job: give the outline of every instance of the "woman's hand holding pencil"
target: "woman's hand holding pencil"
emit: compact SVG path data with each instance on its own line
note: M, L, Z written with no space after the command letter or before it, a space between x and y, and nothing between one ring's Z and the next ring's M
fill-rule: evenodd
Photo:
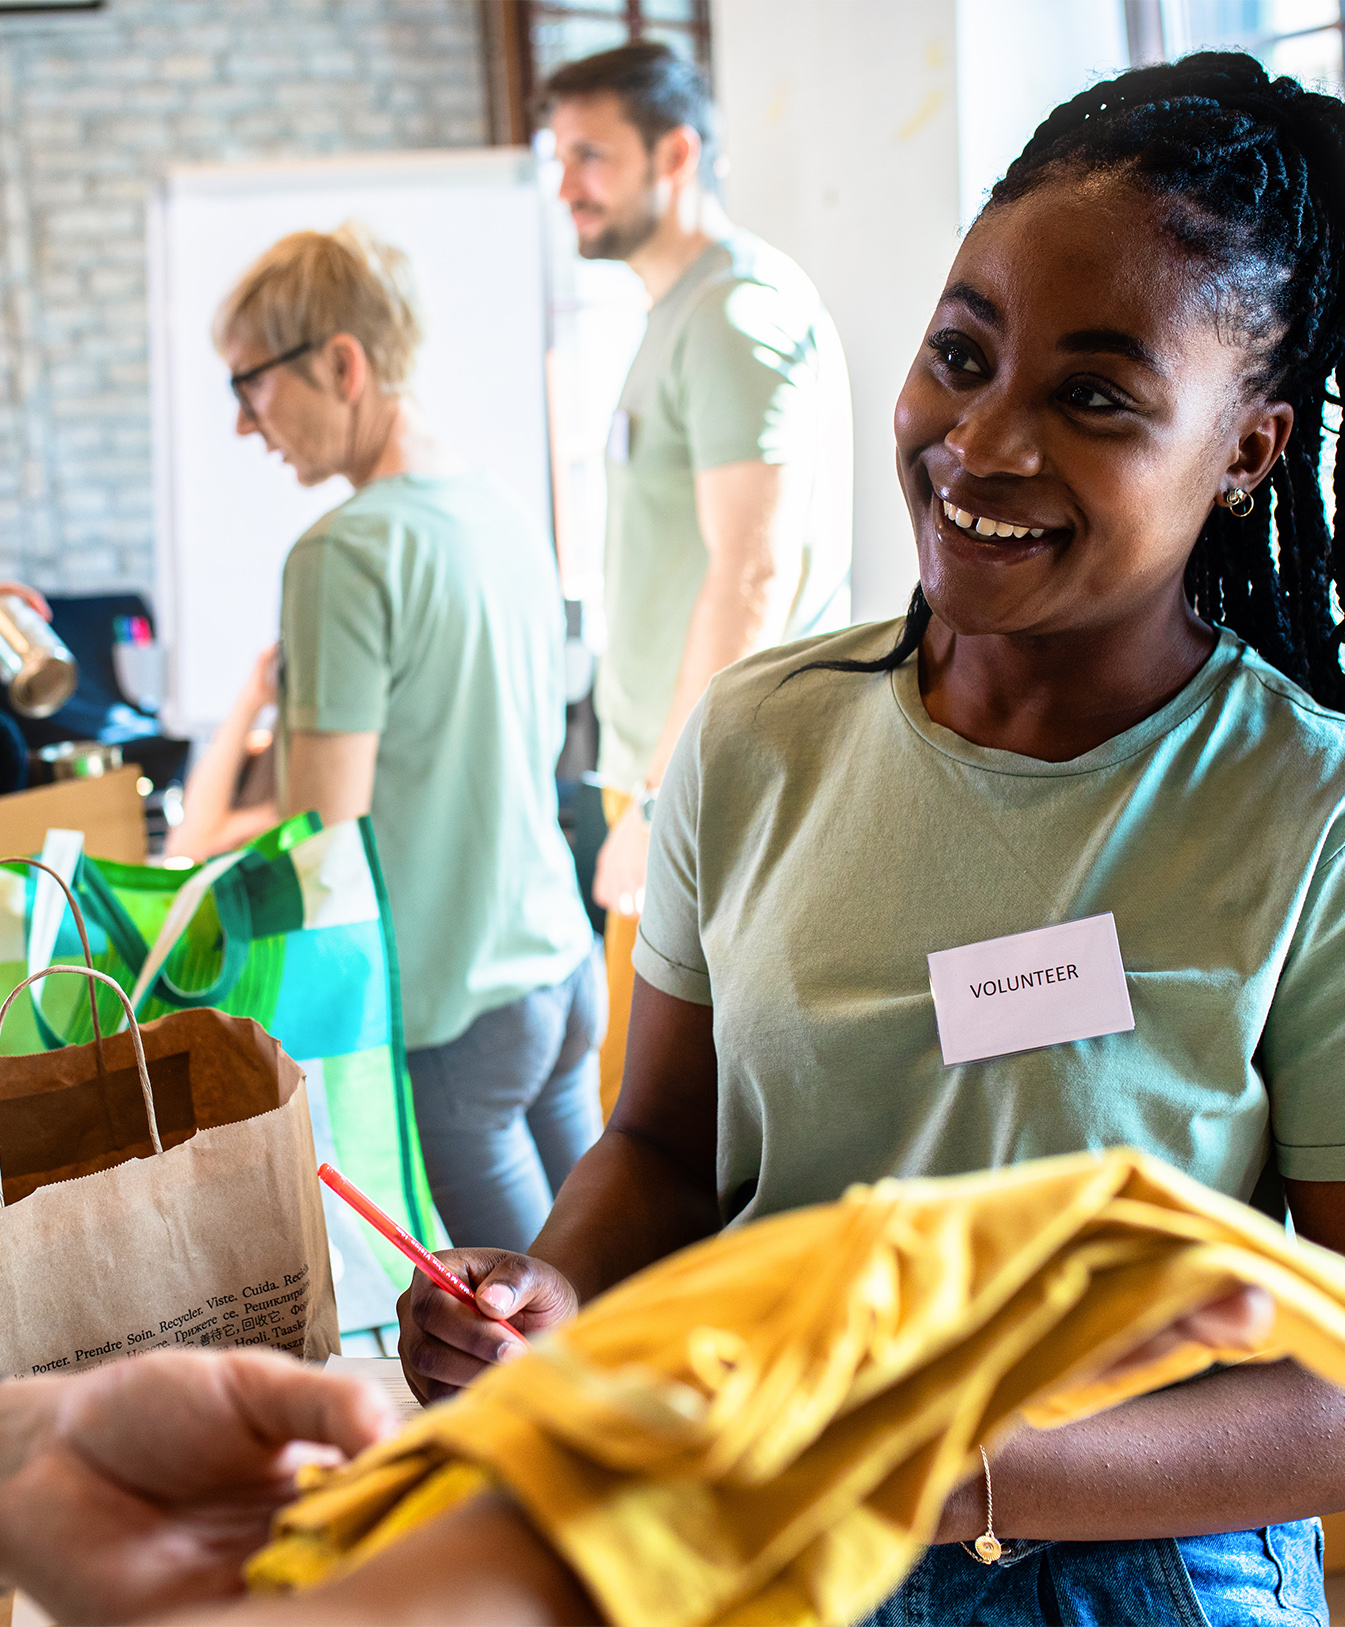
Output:
M501 1250L462 1249L445 1252L439 1260L473 1288L472 1308L438 1290L419 1272L397 1304L401 1329L399 1352L408 1384L423 1401L436 1401L457 1392L495 1364L521 1355L523 1346L500 1331L508 1325L518 1334L534 1336L571 1319L578 1309L578 1295L566 1278L542 1260Z
M498 1283L486 1282L499 1260L524 1258L497 1251L445 1251L441 1258L429 1252L357 1187L326 1162L318 1168L319 1178L418 1267L410 1288L399 1302L399 1316L408 1297L423 1289L430 1305L442 1312L447 1308L471 1325L483 1350L471 1377L491 1363L512 1359L526 1351L527 1339L506 1317L516 1299ZM404 1352L401 1357L411 1387L423 1402L454 1391L468 1380L438 1386L428 1395L424 1381L417 1382ZM578 1301L572 1301L562 1317L524 1316L523 1320L535 1330L573 1315ZM452 1269L450 1263L465 1268L465 1277Z

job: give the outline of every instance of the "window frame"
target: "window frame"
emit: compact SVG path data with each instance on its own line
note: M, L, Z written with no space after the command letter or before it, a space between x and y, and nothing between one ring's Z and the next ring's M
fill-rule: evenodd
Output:
M1129 58L1133 67L1167 60L1162 0L1123 0ZM1337 33L1341 59L1342 77L1345 78L1345 0L1338 0L1338 20L1311 27L1270 32L1239 42L1239 47L1259 57L1263 51L1284 41L1308 37L1334 29Z
M537 126L536 105L542 86L536 58L534 28L540 22L572 19L624 23L628 41L643 39L646 29L671 30L688 35L694 42L695 59L708 77L711 69L711 31L710 0L691 0L693 16L687 24L646 15L646 0L624 0L620 10L587 4L582 0L481 0L491 138L494 143L529 144Z

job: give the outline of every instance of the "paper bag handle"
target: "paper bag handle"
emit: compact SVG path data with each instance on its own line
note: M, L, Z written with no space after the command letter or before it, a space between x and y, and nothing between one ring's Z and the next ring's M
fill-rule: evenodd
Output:
M90 945L83 912L71 888L65 879L56 869L39 859L23 856L0 857L0 866L22 864L41 870L57 882L65 896L75 920L88 970L94 970ZM91 981L88 986L92 1025L99 1078L103 1080L106 1076L103 1041L96 1003L96 992Z
M45 970L30 974L13 989L0 1007L0 1031L11 1006L19 994L31 984L50 975L79 975L105 983L114 989L127 1014L154 1153L161 1154L163 1148L158 1128L151 1087L139 1028L126 993L114 979L96 968L64 965L53 965ZM4 1207L2 1184L0 1186L0 1208Z

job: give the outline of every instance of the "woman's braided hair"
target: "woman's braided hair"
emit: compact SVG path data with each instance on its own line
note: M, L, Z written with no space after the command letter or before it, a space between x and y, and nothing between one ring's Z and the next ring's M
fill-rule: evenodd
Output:
M1050 113L991 194L987 210L1017 200L1059 174L1117 173L1160 201L1164 228L1204 267L1205 290L1220 324L1237 332L1253 356L1249 386L1293 404L1296 425L1271 477L1275 503L1259 502L1251 518L1240 520L1216 504L1198 538L1186 570L1186 590L1200 616L1222 622L1325 705L1345 711L1345 681L1339 656L1345 628L1337 613L1345 598L1345 456L1335 463L1332 523L1328 524L1319 477L1325 402L1338 403L1345 376L1345 304L1341 292L1345 255L1345 104L1284 77L1272 80L1254 58L1240 52L1209 52L1129 72L1090 88ZM891 671L918 648L931 614L917 585L899 644L881 661L817 663L835 670Z

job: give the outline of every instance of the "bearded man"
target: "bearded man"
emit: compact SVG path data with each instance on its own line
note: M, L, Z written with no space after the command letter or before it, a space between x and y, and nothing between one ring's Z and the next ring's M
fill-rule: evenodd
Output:
M714 673L763 647L841 628L850 620L852 429L848 376L839 337L814 285L790 259L729 220L719 200L714 108L699 70L661 44L636 43L564 66L549 79L545 91L568 203L583 257L623 260L642 278L651 301L647 329L626 381L609 437L605 604L609 642L599 669L596 699L609 834L598 858L593 897L609 913L606 943L611 1016L602 1058L603 1106L608 1113L619 1089L632 984L631 957L641 910L654 799L678 736Z

